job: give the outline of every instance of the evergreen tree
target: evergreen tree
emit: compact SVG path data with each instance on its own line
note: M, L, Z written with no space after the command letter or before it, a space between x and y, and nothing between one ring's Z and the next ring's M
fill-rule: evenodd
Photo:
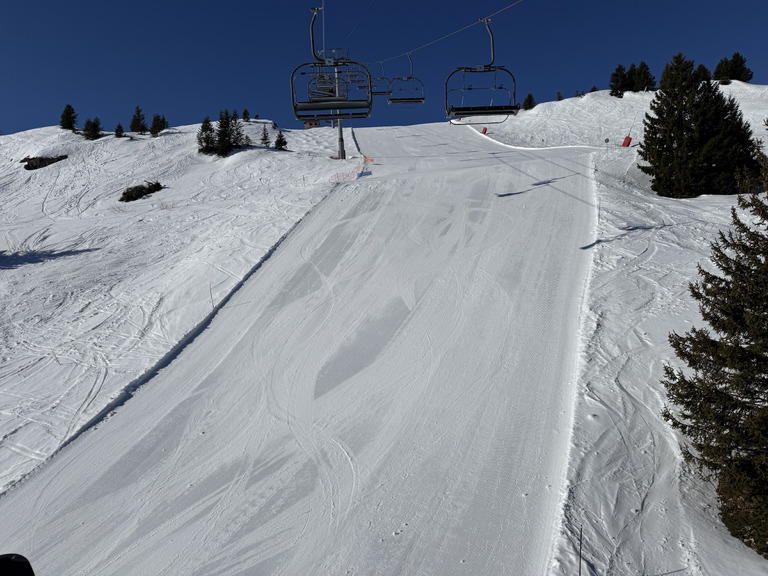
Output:
M712 80L712 75L708 68L701 63L696 69L694 73L695 80L698 82L707 82Z
M556 95L556 101L562 101L564 98L561 92L559 90Z
M116 138L122 138L124 135L124 130L121 124L119 122L116 126L114 133Z
M270 140L268 131L266 125L263 126L263 127L261 139L260 143L262 147L268 148L270 145Z
M101 127L100 120L97 116L93 120L89 119L86 120L84 125L83 134L84 137L89 140L95 140L101 137Z
M642 92L648 90L655 90L656 86L656 78L651 74L650 69L645 62L641 61L639 65L637 66L630 70L628 81L630 86L630 90L636 92Z
M753 73L750 69L746 67L746 59L736 51L731 59L723 58L718 64L715 69L714 75L714 79L718 80L721 84L728 84L732 80L736 80L744 82L749 82L753 77Z
M739 52L733 54L730 62L729 71L731 79L747 83L751 81L753 77L753 73L746 65L746 60Z
M624 92L628 90L629 79L626 68L623 65L619 64L610 77L609 85L610 91L610 95L616 97L621 98Z
M250 122L250 116L249 112L247 108L246 107L243 111L242 116L242 120L247 123Z
M723 58L718 63L715 68L714 73L714 79L718 80L721 84L725 85L730 84L731 79L730 78L729 66L729 62L728 58Z
M216 133L216 154L223 157L228 155L233 150L231 130L231 115L227 108L220 112Z
M522 107L523 110L530 110L534 108L536 104L536 103L533 96L530 92L524 100Z
M148 130L148 129L144 115L140 107L137 105L130 124L130 131L136 133L144 135Z
M282 132L283 131L279 131L275 141L274 147L279 150L286 150L287 148L287 141L284 136Z
M652 177L651 188L661 196L680 197L694 197L703 194L731 194L736 192L736 173L744 167L750 175L757 172L757 154L759 147L733 98L725 98L716 84L710 81L699 82L699 73L694 71L694 62L679 54L665 67L659 89L650 105L652 114L646 114L644 139L639 148L639 155L647 164L639 168Z
M636 64L632 63L626 71L624 88L623 92L634 91L634 83L635 77L637 73L637 68Z
M216 150L216 134L209 117L207 115L203 121L200 128L197 133L198 151L207 154L214 154Z
M157 137L161 131L165 129L167 122L165 122L164 117L162 117L158 114L154 114L152 122L149 130L151 137Z
M243 148L251 144L250 138L244 134L242 125L236 110L231 113L227 109L220 111L219 120L215 129L210 121L209 116L205 118L197 134L198 148L199 153L216 154L220 156L226 156L235 149Z
M236 109L235 109L230 117L230 129L232 148L237 149L245 147L251 144L250 138L244 134L243 127Z
M597 85L593 85L589 92L592 93L599 91L597 90L599 89L595 86Z
M67 130L76 131L76 125L77 115L73 107L69 104L65 105L65 106L60 118L60 127Z
M666 366L664 384L673 407L666 406L662 415L675 428L681 430L690 440L693 451L685 449L686 459L695 462L704 477L717 477L723 521L733 534L768 559L768 296L768 203L754 191L768 189L768 158L761 156L762 172L760 177L744 176L740 181L740 191L751 195L738 197L739 207L751 214L750 223L746 224L732 207L732 230L720 233L717 240L711 244L713 262L720 274L712 273L699 266L700 281L690 285L690 290L711 330L693 328L683 336L672 333L669 339L676 354L688 366L688 373Z

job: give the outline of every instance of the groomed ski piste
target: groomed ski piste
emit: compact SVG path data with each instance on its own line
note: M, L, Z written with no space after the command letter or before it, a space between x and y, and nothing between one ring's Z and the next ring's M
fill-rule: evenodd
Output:
M768 573L768 562L730 536L718 517L715 489L681 458L682 437L663 423L662 365L678 365L666 337L703 324L687 287L707 260L718 230L728 229L734 196L674 200L657 197L637 165L637 145L652 94L627 94L621 100L600 92L559 102L544 103L501 124L453 126L448 123L346 130L348 161L335 161L335 130L286 131L288 153L253 146L222 159L196 153L196 126L174 127L155 137L85 139L54 126L0 137L2 339L0 343L0 552L27 555L39 575L488 575L578 574L580 530L584 575L755 575ZM734 96L765 146L768 87L734 83L721 89ZM166 188L136 202L118 203L121 192L146 180L159 181ZM23 170L23 157L63 155L68 159L34 171ZM270 121L253 121L245 130L258 143L263 125L276 136Z

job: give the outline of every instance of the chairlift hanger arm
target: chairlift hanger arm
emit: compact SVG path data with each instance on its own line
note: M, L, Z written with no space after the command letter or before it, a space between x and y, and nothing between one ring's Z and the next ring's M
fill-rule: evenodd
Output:
M490 18L485 18L481 20L485 25L490 37L491 43L491 60L487 66L488 67L493 66L495 59L495 45L494 38L493 34L489 25L490 21Z
M321 62L323 61L317 54L315 48L314 25L317 15L322 9L322 6L317 8L311 8L313 14L310 26L310 34L312 55L317 61Z

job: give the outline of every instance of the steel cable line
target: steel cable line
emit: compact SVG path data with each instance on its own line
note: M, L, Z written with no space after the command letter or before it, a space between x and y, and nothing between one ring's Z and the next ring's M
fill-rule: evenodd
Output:
M464 31L493 17L523 2L525 0L516 0L516 1L495 12L484 18L479 19L472 23L446 35L415 48L389 58L375 61L381 64L399 58L403 57L442 41L452 36Z
M366 14L370 8L374 1L375 0L370 0L367 7L364 9L360 17L356 23L352 28L348 34L345 40L348 40L355 31Z

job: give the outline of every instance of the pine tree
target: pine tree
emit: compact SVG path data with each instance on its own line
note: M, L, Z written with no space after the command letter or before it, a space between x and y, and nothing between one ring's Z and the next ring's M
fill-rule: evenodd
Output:
M137 105L130 124L130 131L136 133L144 135L148 130L148 129L144 115L140 107Z
M232 146L233 149L239 149L250 145L250 138L244 134L243 127L237 110L235 109L230 117L230 130Z
M641 61L640 64L631 71L628 78L630 86L630 90L636 92L642 92L648 90L655 90L656 86L656 78L651 74L650 69L644 61Z
M247 108L246 107L243 111L242 116L242 120L247 123L251 122L250 121L250 116L249 112Z
M685 449L685 458L697 464L703 477L717 477L723 521L735 535L768 559L768 294L768 203L755 190L768 190L768 159L762 155L760 177L742 175L739 190L750 196L738 196L739 207L751 214L750 223L745 223L732 207L732 231L720 232L717 240L711 244L713 262L720 274L710 272L699 266L700 281L690 285L691 294L698 303L702 317L712 330L693 328L683 336L672 333L669 339L676 354L688 367L689 373L666 366L664 384L673 407L666 406L662 415L674 427L690 438L692 450Z
M216 154L223 157L229 154L233 150L231 134L231 115L227 108L220 112L216 133Z
M157 137L161 131L165 129L167 123L163 120L165 119L158 114L154 114L152 122L149 130L151 137Z
M266 125L263 126L263 127L261 139L260 143L262 147L268 148L270 145L270 140L268 131Z
M729 62L728 58L722 58L718 63L715 68L714 73L714 79L718 80L721 84L725 85L730 84L731 79L730 78L729 66Z
M739 52L733 54L730 62L729 71L731 79L747 83L751 81L753 77L753 73L750 69L746 67L746 60Z
M729 84L731 80L736 80L744 82L749 82L753 77L753 73L750 69L746 67L746 59L736 51L731 59L725 58L721 59L715 69L714 75L714 79L719 81L722 84Z
M97 116L93 120L89 119L86 120L84 125L83 134L84 137L89 140L95 140L101 137L101 127L100 120Z
M287 141L284 136L282 132L283 131L279 131L277 137L276 136L274 147L279 150L286 150L287 148Z
M629 80L626 68L623 65L619 64L610 77L609 86L610 90L609 95L616 97L621 98L626 90L627 92Z
M736 192L736 173L744 167L750 175L757 172L757 154L759 147L733 98L725 98L713 81L700 81L700 71L694 72L694 63L678 53L665 68L659 90L650 105L652 114L646 114L644 139L639 148L639 155L647 164L639 168L652 177L651 188L662 196L683 198L709 194L731 194Z
M226 156L235 149L244 148L251 144L250 138L243 132L243 128L236 110L231 113L226 109L221 111L215 131L209 117L205 118L197 134L199 152Z
M201 126L197 133L198 151L207 154L214 154L216 150L216 136L215 131L209 117L207 115L201 124Z
M533 96L530 92L524 100L522 107L523 110L530 110L534 108L536 104L536 103Z
M562 101L564 98L561 92L559 90L556 95L556 101Z
M697 82L707 82L712 80L712 75L708 68L701 63L696 69L694 76Z
M67 130L76 131L76 125L77 115L73 107L69 104L65 105L65 106L60 118L60 127Z
M121 124L119 123L118 122L115 129L114 134L116 138L122 138L124 135L124 130Z

